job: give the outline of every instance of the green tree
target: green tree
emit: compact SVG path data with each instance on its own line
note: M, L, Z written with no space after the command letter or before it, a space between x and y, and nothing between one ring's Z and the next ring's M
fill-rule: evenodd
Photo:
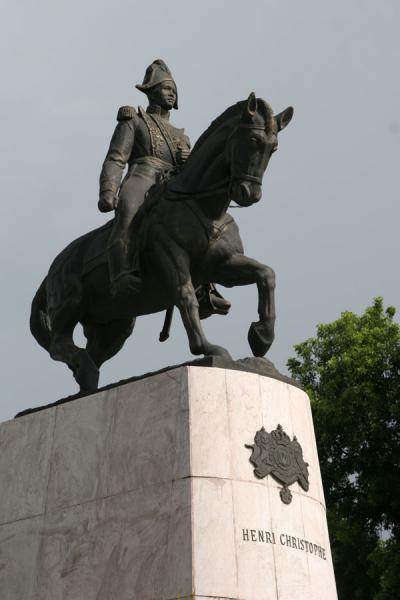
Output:
M394 321L395 309L389 306L385 311L382 298L376 298L361 316L347 311L336 321L318 326L317 335L295 346L296 357L288 359L288 367L293 377L300 381L310 397L328 511L328 521L339 596L339 600L398 600L400 596L400 437L399 424L400 402L400 326Z

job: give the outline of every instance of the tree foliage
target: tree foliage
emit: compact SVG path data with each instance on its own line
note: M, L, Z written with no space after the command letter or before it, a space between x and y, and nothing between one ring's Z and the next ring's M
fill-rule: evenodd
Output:
M361 316L345 311L337 321L317 326L317 335L295 346L296 357L289 359L288 366L292 376L301 382L311 399L321 468L328 510L328 519L339 600L394 600L400 598L400 437L399 424L400 402L400 326L394 321L395 309L389 306L385 311L382 298L376 298Z

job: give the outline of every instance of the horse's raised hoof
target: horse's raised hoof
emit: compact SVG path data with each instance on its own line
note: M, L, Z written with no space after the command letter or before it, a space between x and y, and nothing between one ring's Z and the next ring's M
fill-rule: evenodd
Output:
M253 322L250 327L248 333L248 341L251 349L254 356L261 357L265 355L271 346L274 338L273 329L271 332L271 326L265 323L259 321L257 322Z
M93 392L98 389L99 375L99 370L85 350L82 350L79 359L79 365L74 372L74 377L78 384L80 388L80 392Z

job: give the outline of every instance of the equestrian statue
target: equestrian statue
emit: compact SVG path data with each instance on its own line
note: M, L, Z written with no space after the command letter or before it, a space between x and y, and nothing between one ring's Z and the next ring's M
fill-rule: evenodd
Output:
M178 308L188 336L190 350L195 355L231 357L226 349L209 341L202 330L201 320L213 314L228 314L230 303L216 290L215 283L227 287L256 284L258 289L258 321L251 323L248 335L249 344L254 356L264 356L274 340L275 311L274 300L275 276L271 268L245 256L237 225L227 211L231 202L241 207L248 207L262 199L262 179L271 155L278 148L278 134L292 119L294 109L290 107L275 116L268 102L254 95L227 108L199 138L191 152L189 140L183 131L172 126L169 121L169 110L178 107L177 87L166 64L160 58L149 65L142 85L136 87L149 97L147 110L124 106L119 109L116 128L101 172L99 208L102 212L115 210L115 219L71 242L55 259L33 300L30 321L31 331L38 343L47 350L52 358L68 365L83 393L97 390L100 366L116 354L133 331L136 317L166 310L166 317L160 341L167 339L174 305ZM75 346L73 332L78 322L82 324L87 343L85 349Z

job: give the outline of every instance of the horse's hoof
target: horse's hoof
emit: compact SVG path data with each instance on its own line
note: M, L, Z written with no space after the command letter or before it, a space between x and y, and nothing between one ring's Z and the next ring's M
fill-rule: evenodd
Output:
M250 327L248 333L248 341L251 349L254 356L261 357L265 355L271 346L274 338L273 329L271 332L271 327L264 323L259 321L257 322L253 322Z
M220 357L231 361L233 360L229 352L224 348L220 346L216 345L211 345L208 349L207 353L205 353L205 356L209 356Z
M78 368L74 372L74 377L78 384L80 388L80 392L92 392L98 390L99 374L99 370L90 357L84 349L81 354Z

